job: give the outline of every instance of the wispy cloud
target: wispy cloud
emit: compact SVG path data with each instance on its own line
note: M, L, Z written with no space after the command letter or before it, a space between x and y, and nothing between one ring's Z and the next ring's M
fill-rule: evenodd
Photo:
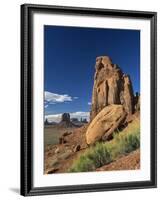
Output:
M70 113L70 117L72 118L76 118L80 120L81 118L86 119L88 120L86 121L89 121L89 117L90 113L89 112L85 112L79 111L78 112L74 112ZM60 122L62 114L63 113L58 113L60 114L47 115L45 116L45 120L47 118L49 122Z
M79 97L71 97L70 95L66 94L58 94L46 91L45 92L45 103L53 104L57 103L70 102L74 100L72 99L76 99Z
M46 109L48 106L48 104L46 104L45 107Z
M92 103L90 102L88 102L88 105L92 105Z

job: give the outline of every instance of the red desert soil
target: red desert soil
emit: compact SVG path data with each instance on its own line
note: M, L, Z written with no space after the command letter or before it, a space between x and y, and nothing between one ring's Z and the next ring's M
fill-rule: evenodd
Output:
M137 151L134 151L127 155L122 156L115 161L114 161L111 163L107 165L105 165L97 169L96 171L105 171L122 170L133 170L140 169L140 150L135 150Z
M72 165L75 160L88 148L85 141L85 132L87 128L87 126L83 126L85 127L78 128L74 130L73 131L70 135L65 136L64 138L66 142L62 144L53 145L49 145L45 150L45 168L44 170L45 174L58 173L63 173L68 171ZM119 157L114 161L107 165L101 167L96 170L97 171L102 171L123 170L130 170L139 169L140 167L140 150L137 150L125 155ZM79 150L75 150L77 146L78 147L79 145Z
M45 148L45 168L44 170L45 174L56 173L60 173L67 172L67 171L71 166L73 162L73 161L77 159L79 155L83 153L87 147L87 145L85 139L85 133L88 125L86 125L80 128L76 128L75 130L73 130L71 134L64 137L64 139L65 143L61 144L54 145L50 145ZM79 147L79 151L75 149Z

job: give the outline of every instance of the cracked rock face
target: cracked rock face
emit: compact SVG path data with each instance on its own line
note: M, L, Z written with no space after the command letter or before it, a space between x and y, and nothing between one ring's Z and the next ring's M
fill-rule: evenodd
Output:
M117 64L113 64L111 59L107 56L101 56L96 58L94 81L92 97L92 103L90 117L90 124L86 132L86 141L88 145L93 144L100 140L108 140L112 138L113 132L119 128L125 122L126 118L132 116L134 111L134 107L136 103L134 98L132 84L129 76L123 73L121 69L119 68Z
M123 73L121 69L115 64L113 64L111 59L107 56L101 56L96 58L94 81L92 97L92 104L90 116L90 120L92 121L95 116L105 107L112 104L123 105L123 106L125 110L129 115L133 113L134 108L133 97L134 99L132 84L129 76Z
M86 141L88 145L94 144L96 141L103 140L107 140L111 138L113 133L120 125L125 119L127 114L124 109L122 105L118 105L114 104L105 107L100 111L92 121L89 126L86 132Z

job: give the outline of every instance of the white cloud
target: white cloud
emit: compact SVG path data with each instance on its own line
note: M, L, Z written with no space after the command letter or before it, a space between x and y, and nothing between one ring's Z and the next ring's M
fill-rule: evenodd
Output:
M78 118L80 120L82 118L87 118L85 119L89 120L89 112L83 112L80 111L76 112L70 113L70 117L73 118Z
M73 98L67 94L58 94L46 91L45 92L45 102L48 103L52 104L59 103L68 102L74 100L72 99L77 99L77 97L73 97Z
M90 113L89 112L85 112L80 111L76 112L70 113L70 117L73 118L78 118L80 121L81 117L83 119L87 119L87 121L89 121L89 117ZM62 114L63 113L58 113L60 114L47 115L45 116L45 120L47 118L49 122L60 122Z
M45 115L45 119L48 119L49 122L60 122L62 114L54 114L52 115Z
M92 103L90 102L88 102L88 105L92 105Z
M49 107L47 106L49 105L45 105L45 108Z

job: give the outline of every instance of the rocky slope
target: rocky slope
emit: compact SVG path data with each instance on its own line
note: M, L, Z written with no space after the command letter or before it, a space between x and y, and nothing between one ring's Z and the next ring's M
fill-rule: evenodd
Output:
M105 165L97 169L96 171L106 171L123 170L133 170L140 169L140 150L137 150L127 155L122 156L113 162L107 165Z
M46 174L54 173L67 172L67 171L72 164L73 163L73 159L74 161L80 153L83 153L84 149L86 149L88 147L85 139L85 133L87 129L88 125L84 125L84 126L80 128L76 128L73 132L66 132L61 136L59 140L59 144L55 145L48 145L45 149L45 157L44 159L45 163L45 167L44 172Z

